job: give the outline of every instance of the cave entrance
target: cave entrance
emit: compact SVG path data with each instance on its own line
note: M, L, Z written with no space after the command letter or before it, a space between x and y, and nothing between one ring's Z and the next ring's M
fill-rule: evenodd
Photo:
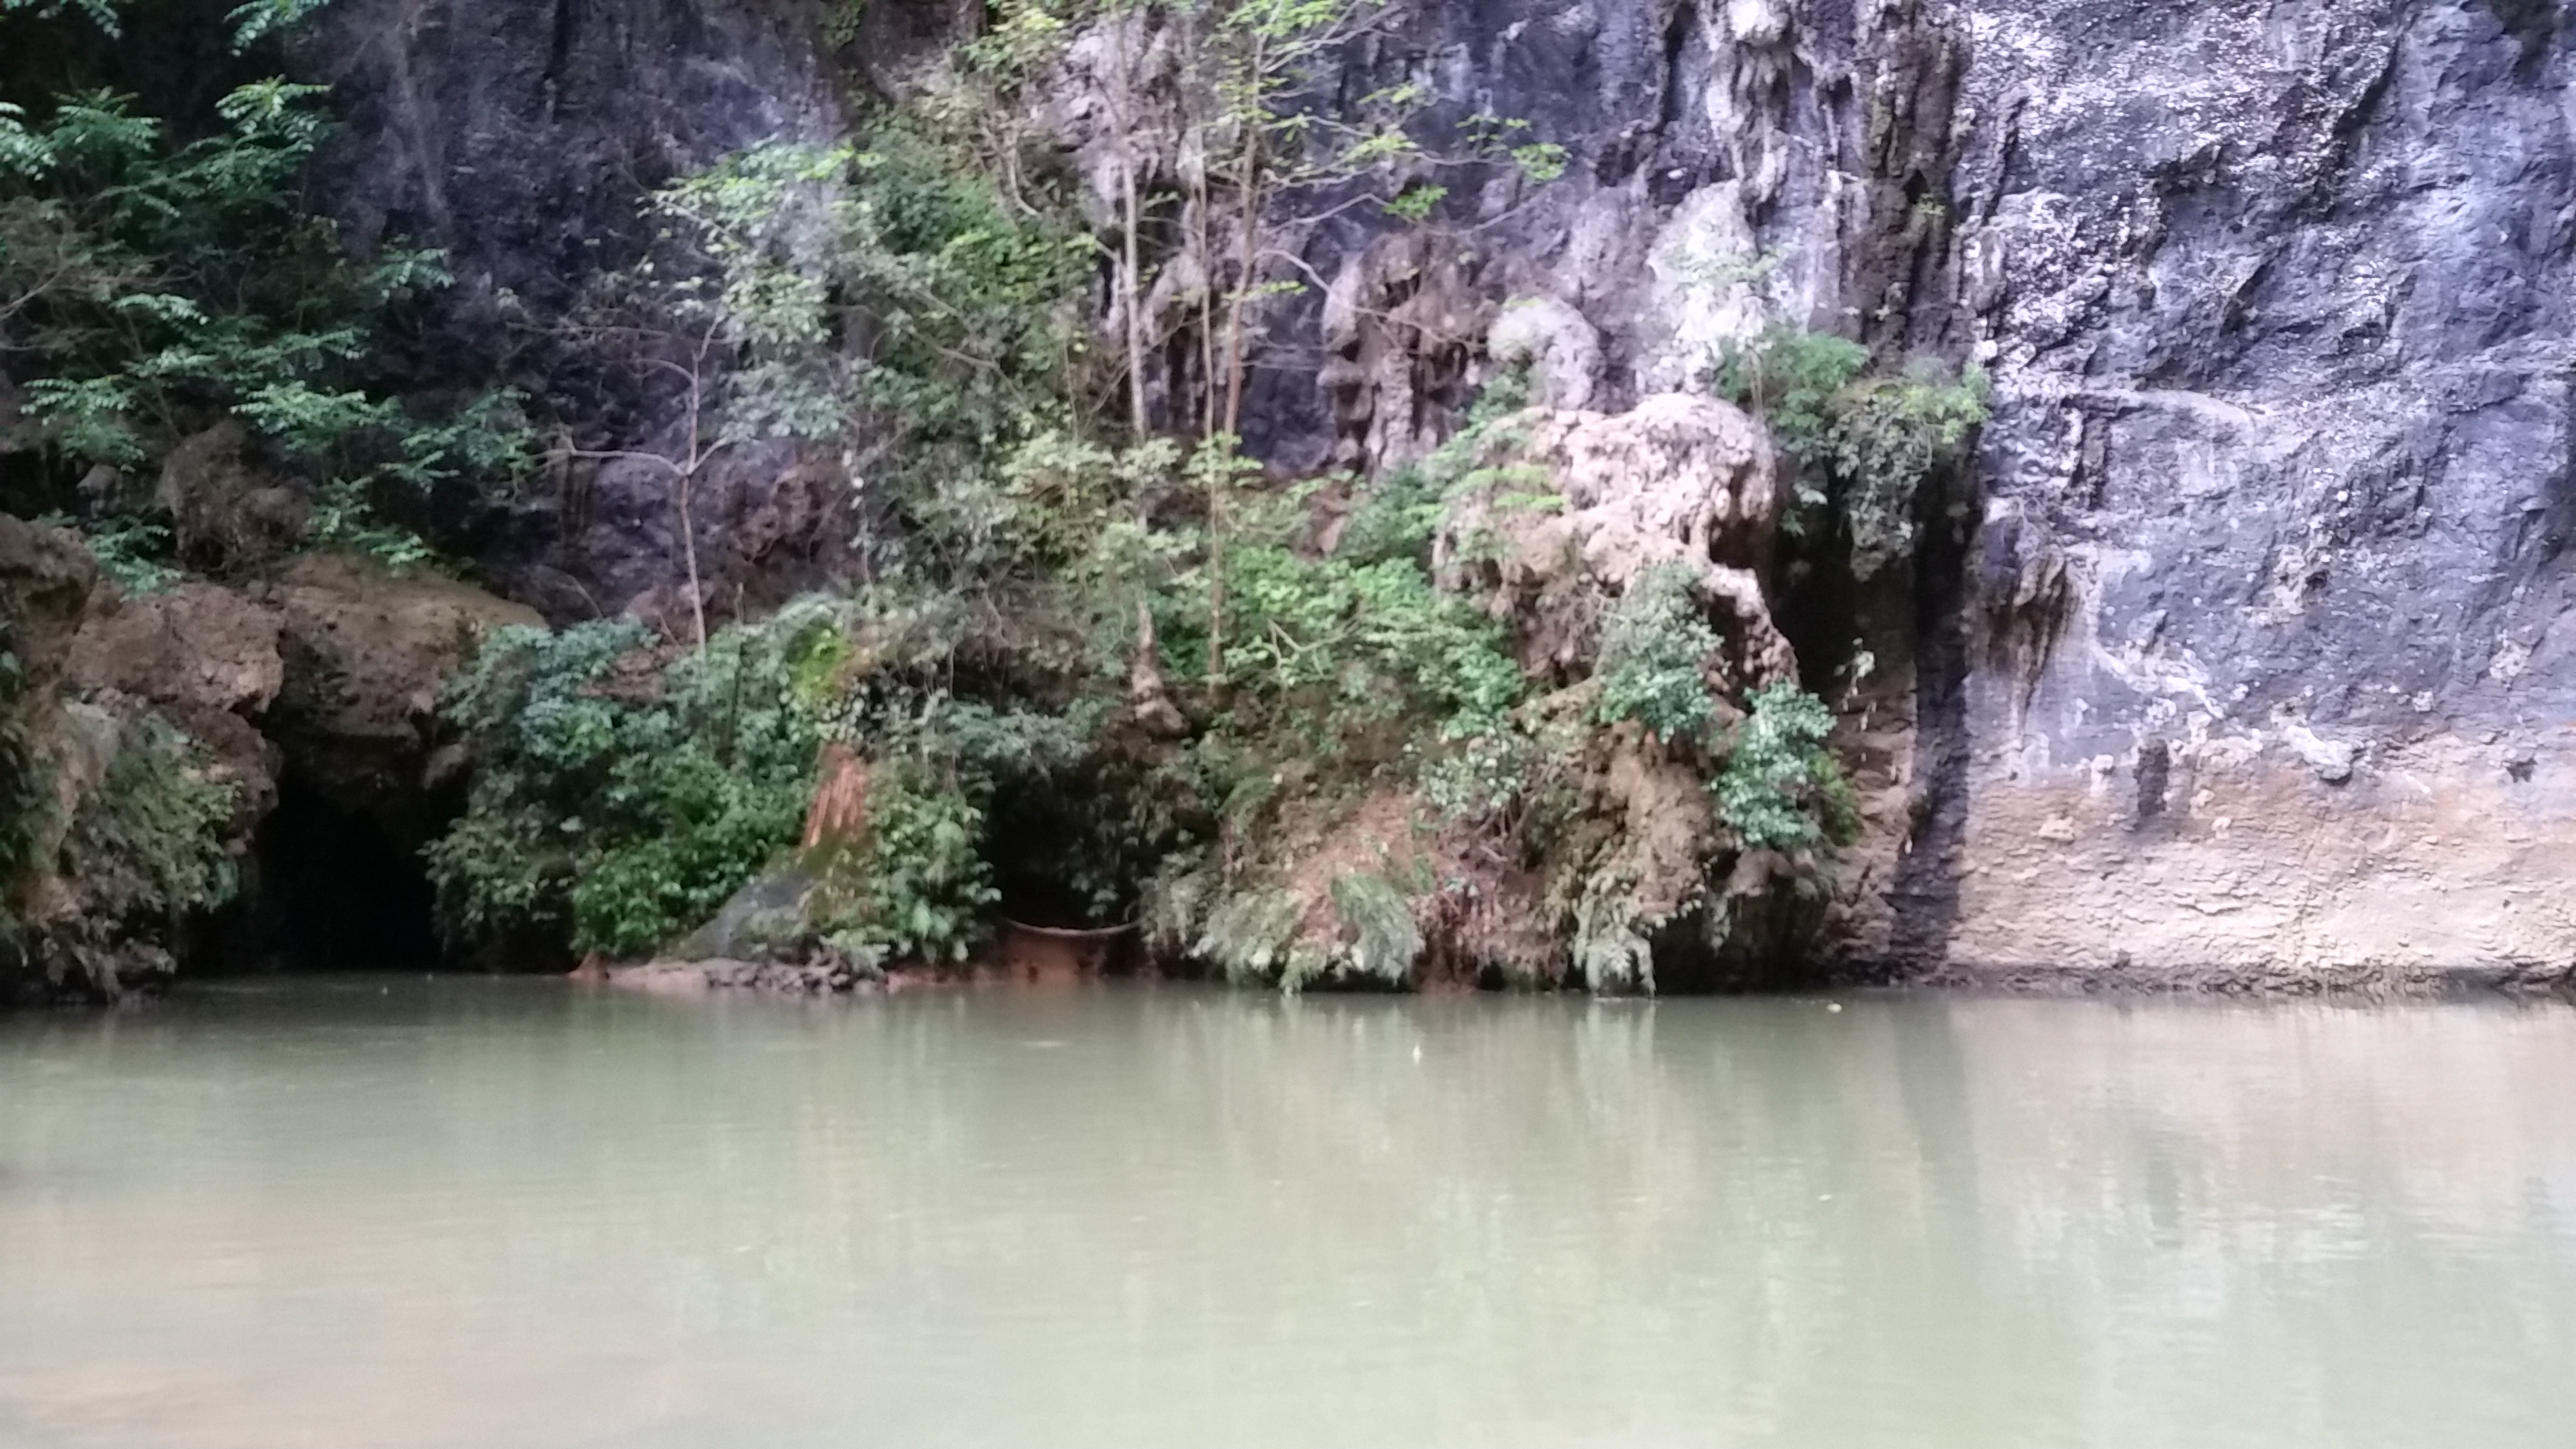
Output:
M443 955L434 920L434 892L417 852L394 840L380 822L364 812L341 809L291 769L281 781L277 805L259 826L244 874L243 896L235 917L220 929L215 951L218 966L234 970L276 972L434 969Z
M1096 824L1104 805L1083 781L1068 790L1060 783L1000 789L991 807L988 836L1000 911L1007 919L1045 929L1078 930L1110 924L1115 913L1105 917L1094 891L1106 881L1117 879L1118 863L1099 839Z

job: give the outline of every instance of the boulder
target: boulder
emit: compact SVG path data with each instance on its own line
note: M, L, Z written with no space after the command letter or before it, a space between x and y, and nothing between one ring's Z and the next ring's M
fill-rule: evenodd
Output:
M264 723L265 732L334 809L371 816L400 844L423 841L437 823L426 797L435 749L433 729L440 691L446 679L470 661L484 636L497 627L541 624L536 613L461 582L435 575L396 573L361 557L308 554L252 594L278 618L282 682Z

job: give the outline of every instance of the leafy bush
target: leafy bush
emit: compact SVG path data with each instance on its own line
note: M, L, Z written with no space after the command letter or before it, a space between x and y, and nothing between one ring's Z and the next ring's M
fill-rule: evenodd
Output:
M322 87L265 79L225 93L211 117L158 118L138 113L135 97L101 90L56 97L34 120L23 107L0 106L0 317L9 318L12 369L25 383L28 417L66 461L138 467L211 413L232 410L338 502L321 517L352 519L387 489L423 490L446 478L505 475L518 468L526 437L513 399L497 395L446 417L418 418L369 383L381 324L407 301L449 284L438 255L393 244L365 262L347 254L331 221L303 209L298 181L323 134ZM315 0L257 0L233 12L237 38L244 45L316 9ZM371 522L328 540L401 552L403 543ZM103 2L85 9L113 30L117 10Z
M986 850L984 809L962 791L935 789L898 770L879 774L869 797L869 837L863 854L860 897L844 919L834 922L848 937L894 958L934 962L962 961L988 934L990 910L999 900Z
M587 354L640 346L641 375L687 374L708 450L767 438L836 439L865 417L891 501L913 527L888 536L886 546L912 549L952 575L1012 564L1023 543L992 515L1009 511L1004 466L1022 444L1072 425L1079 378L1078 304L1095 250L1060 197L1010 197L913 117L883 117L865 147L764 142L663 187L649 203L665 232L660 255L601 283L587 316L570 324L571 339ZM692 473L704 459L696 455L674 466Z
M1329 889L1336 914L1351 937L1348 952L1349 969L1357 976L1392 986L1406 983L1426 944L1409 897L1383 874L1365 872L1336 876ZM1301 983L1291 980L1284 983L1291 989Z
M1495 719L1519 701L1526 687L1518 666L1505 649L1502 629L1461 598L1437 592L1421 568L1403 559L1359 566L1337 559L1309 560L1275 544L1240 548L1232 554L1235 641L1228 661L1234 682L1284 719L1295 721L1319 746L1339 741L1372 724L1407 719L1432 724L1454 717Z
M844 645L837 605L807 600L764 622L719 631L705 651L658 666L643 626L623 619L555 632L529 628L498 630L448 692L443 714L472 744L480 766L468 811L425 855L451 932L482 934L529 928L562 931L575 949L624 956L646 951L699 922L795 840L832 701L811 694L817 659Z
M1728 397L1760 411L1778 444L1803 468L1813 469L1835 488L1831 495L1802 480L1799 501L1812 508L1836 500L1849 533L1853 575L1865 581L1913 550L1916 540L1915 503L1923 483L1959 452L1988 415L1989 389L1983 374L1972 368L1953 382L1934 364L1919 363L1898 377L1864 377L1871 354L1846 339L1774 326L1751 346L1728 348L1720 357L1716 386Z
M1494 727L1451 730L1440 746L1419 748L1422 761L1417 779L1427 802L1448 822L1469 826L1497 823L1523 801L1541 764L1539 744L1515 725L1508 722Z
M1747 849L1798 851L1847 842L1857 825L1857 811L1845 778L1825 746L1833 722L1823 702L1792 684L1780 683L1755 692L1719 778L1712 785L1721 818Z
M1688 569L1670 563L1645 570L1635 578L1608 617L1595 673L1603 684L1594 714L1601 723L1632 719L1668 742L1699 737L1715 716L1717 705L1706 678L1706 664L1721 642L1707 622Z
M1988 389L1982 374L1972 371L1958 383L1945 382L1936 372L1925 368L1902 378L1872 380L1846 393L1832 434L1832 469L1844 485L1843 511L1850 532L1853 573L1867 580L1889 563L1911 554L1916 542L1915 500L1923 482L1959 450L1988 416Z
M1799 459L1823 463L1831 453L1842 391L1860 376L1871 361L1868 349L1846 339L1775 324L1750 345L1729 346L1719 356L1716 385L1720 394L1761 413L1775 440Z
M1470 490L1535 479L1532 469L1491 463L1491 457L1514 439L1509 419L1530 402L1531 384L1526 366L1500 371L1479 394L1463 427L1426 458L1397 468L1361 490L1335 555L1359 565L1403 558L1428 565L1433 538L1453 501Z
M843 739L873 762L864 838L812 863L828 881L812 924L836 939L884 957L955 961L983 938L996 895L986 819L998 789L1077 766L1086 756L1099 712L1003 709L953 696L937 683L955 643L939 620L917 617L905 595L857 603L809 597L765 621L718 630L702 654L671 651L633 621L498 631L449 690L443 716L471 742L480 768L467 812L426 854L451 932L481 936L526 929L560 932L574 949L627 957L652 950L697 925L795 844L824 740ZM904 644L905 631L932 635L928 644Z
M102 575L128 597L141 597L163 592L180 580L180 571L168 562L172 543L168 528L129 517L109 516L84 524L62 513L44 515L37 522L80 532Z
M1220 897L1207 912L1205 924L1190 949L1194 955L1219 967L1229 981L1241 984L1300 976L1293 939L1304 911L1296 896L1282 889L1237 891Z

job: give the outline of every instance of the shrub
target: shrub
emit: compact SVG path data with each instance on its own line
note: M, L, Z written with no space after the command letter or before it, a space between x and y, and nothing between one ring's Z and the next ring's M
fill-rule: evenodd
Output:
M843 917L827 923L857 942L894 958L934 962L960 962L988 935L990 909L1000 900L986 852L985 810L962 791L938 788L898 770L880 773L871 791L859 897Z
M1678 564L1665 564L1645 570L1633 580L1608 617L1595 674L1603 683L1594 716L1602 723L1633 719L1666 742L1700 737L1715 716L1717 705L1705 675L1706 664L1721 642L1705 618L1689 570Z
M1331 747L1372 726L1405 719L1433 728L1448 720L1498 718L1520 700L1526 686L1518 666L1505 649L1502 629L1460 597L1439 593L1421 567L1402 559L1357 566L1339 559L1308 560L1274 544L1235 549L1231 557L1234 609L1229 671L1250 699L1321 747Z
M1823 463L1831 452L1842 391L1859 377L1871 361L1868 349L1846 339L1775 324L1749 345L1729 345L1720 355L1715 386L1722 395L1761 413L1777 443L1801 460Z
M1916 500L1923 483L1959 450L1988 416L1988 389L1983 375L1972 370L1958 383L1945 382L1934 370L1922 369L1902 378L1873 380L1850 389L1841 400L1831 438L1831 467L1843 486L1843 513L1849 530L1853 573L1864 581L1897 559L1911 555L1916 541Z
M1338 919L1351 936L1347 951L1349 970L1356 976L1387 985L1406 984L1426 943L1415 916L1413 903L1403 890L1381 873L1365 872L1337 876L1328 889ZM1282 983L1291 989L1303 983L1289 979Z
M525 928L561 931L574 949L628 955L646 951L704 919L795 839L833 699L815 697L816 661L845 646L839 606L809 599L764 622L719 631L706 650L657 668L645 629L631 620L592 623L555 633L529 627L497 631L447 693L443 715L471 744L480 767L467 811L425 854L451 934L485 934Z
M1857 824L1857 810L1845 778L1825 746L1833 721L1824 703L1792 684L1780 683L1755 692L1720 775L1712 785L1721 818L1746 848L1792 852L1848 842Z
M128 597L142 597L166 591L178 582L181 572L168 562L171 546L168 528L128 517L109 516L84 524L58 512L38 518L39 523L80 532L102 575Z
M1721 393L1761 413L1774 438L1795 464L1820 476L1799 482L1798 498L1809 509L1837 500L1848 532L1853 576L1866 581L1916 546L1916 500L1925 481L1956 456L1988 415L1990 391L1984 375L1972 367L1953 381L1935 364L1919 363L1897 377L1863 377L1871 359L1867 349L1843 339L1775 325L1750 346L1731 347L1721 355L1716 382ZM1817 489L1817 480L1834 485L1831 495Z
M1491 465L1488 458L1513 437L1509 419L1528 404L1532 386L1527 366L1500 371L1478 394L1464 426L1425 459L1398 467L1360 491L1335 555L1358 566L1401 559L1428 565L1434 537L1452 501L1468 490L1520 479L1532 470Z
M421 556L418 543L362 515L381 491L422 491L444 479L514 473L526 449L514 398L500 394L441 418L419 418L369 383L380 326L407 301L449 283L438 255L393 244L363 263L344 252L335 226L301 206L297 182L323 134L322 87L265 80L226 93L211 116L169 122L136 113L136 98L102 90L58 97L40 122L0 106L0 315L8 315L29 418L47 444L69 461L135 467L212 412L232 410L317 484L320 523L344 525L333 540L406 558ZM306 0L261 0L236 12L236 27L254 36L296 19Z

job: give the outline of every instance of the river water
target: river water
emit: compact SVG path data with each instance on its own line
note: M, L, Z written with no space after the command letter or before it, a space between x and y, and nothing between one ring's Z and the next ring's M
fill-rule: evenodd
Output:
M2566 1445L2576 1419L2576 1011L2555 1005L2259 1006L1905 996L1631 1003L1502 998L1300 999L1156 987L933 993L826 1006L651 1000L547 981L336 979L195 987L143 1013L0 1019L0 1445L228 1449L577 1446L1439 1449L1444 1446Z

